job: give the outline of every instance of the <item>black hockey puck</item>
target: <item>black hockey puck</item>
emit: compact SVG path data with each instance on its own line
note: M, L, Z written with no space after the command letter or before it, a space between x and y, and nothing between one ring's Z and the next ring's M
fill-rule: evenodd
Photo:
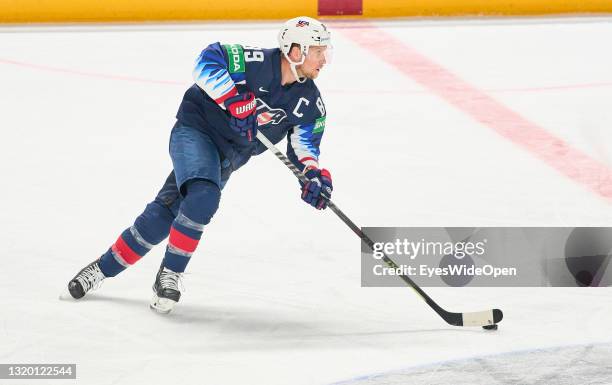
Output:
M496 324L491 324L493 325L488 325L482 326L483 329L488 330L496 330L498 329L498 325Z

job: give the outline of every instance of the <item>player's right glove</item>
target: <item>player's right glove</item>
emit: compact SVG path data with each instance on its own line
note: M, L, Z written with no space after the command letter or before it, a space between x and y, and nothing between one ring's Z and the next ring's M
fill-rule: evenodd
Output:
M230 128L241 136L246 136L250 142L253 141L257 133L257 125L256 110L257 104L255 99L255 95L251 92L237 95L227 99L223 104L230 115L230 120L229 124Z
M318 169L313 167L313 168L307 170L304 174L309 181L302 185L302 199L309 204L318 209L325 209L333 191L332 178L330 172L325 169Z

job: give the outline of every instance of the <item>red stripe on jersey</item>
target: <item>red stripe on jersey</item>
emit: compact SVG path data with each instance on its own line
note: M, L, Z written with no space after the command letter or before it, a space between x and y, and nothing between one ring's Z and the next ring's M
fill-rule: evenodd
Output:
M138 255L135 251L130 248L128 244L124 241L122 237L120 236L112 247L113 251L119 254L123 259L128 264L132 265L142 258L142 256Z
M222 104L229 98L234 96L238 94L237 88L235 87L233 87L229 92L217 99L215 99L215 102L220 105L224 105Z
M169 239L169 243L176 248L183 251L191 253L195 251L199 242L199 240L191 238L172 227L170 231Z
M318 162L317 159L316 159L312 157L305 157L298 160L302 163L303 163L307 161L311 161Z

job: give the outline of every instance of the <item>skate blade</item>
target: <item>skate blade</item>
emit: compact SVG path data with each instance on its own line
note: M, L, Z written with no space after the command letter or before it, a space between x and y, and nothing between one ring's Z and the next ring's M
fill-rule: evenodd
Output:
M154 295L151 301L150 306L151 309L161 314L167 314L171 312L176 303L177 302L167 298L161 298L156 295Z

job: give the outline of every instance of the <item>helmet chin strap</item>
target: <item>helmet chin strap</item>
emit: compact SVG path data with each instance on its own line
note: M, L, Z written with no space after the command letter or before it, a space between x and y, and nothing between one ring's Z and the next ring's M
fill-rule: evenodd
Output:
M308 79L305 77L300 77L298 76L296 66L299 65L303 64L303 59L301 63L296 63L290 62L290 68L295 78L298 83L303 83Z
M306 56L308 52L308 47L304 47L306 48L302 50L302 57L300 61L298 62L293 62L286 53L283 53L285 57L288 61L290 65L290 69L295 78L298 83L303 83L308 79L305 77L300 77L298 76L296 67L303 64L305 60Z

